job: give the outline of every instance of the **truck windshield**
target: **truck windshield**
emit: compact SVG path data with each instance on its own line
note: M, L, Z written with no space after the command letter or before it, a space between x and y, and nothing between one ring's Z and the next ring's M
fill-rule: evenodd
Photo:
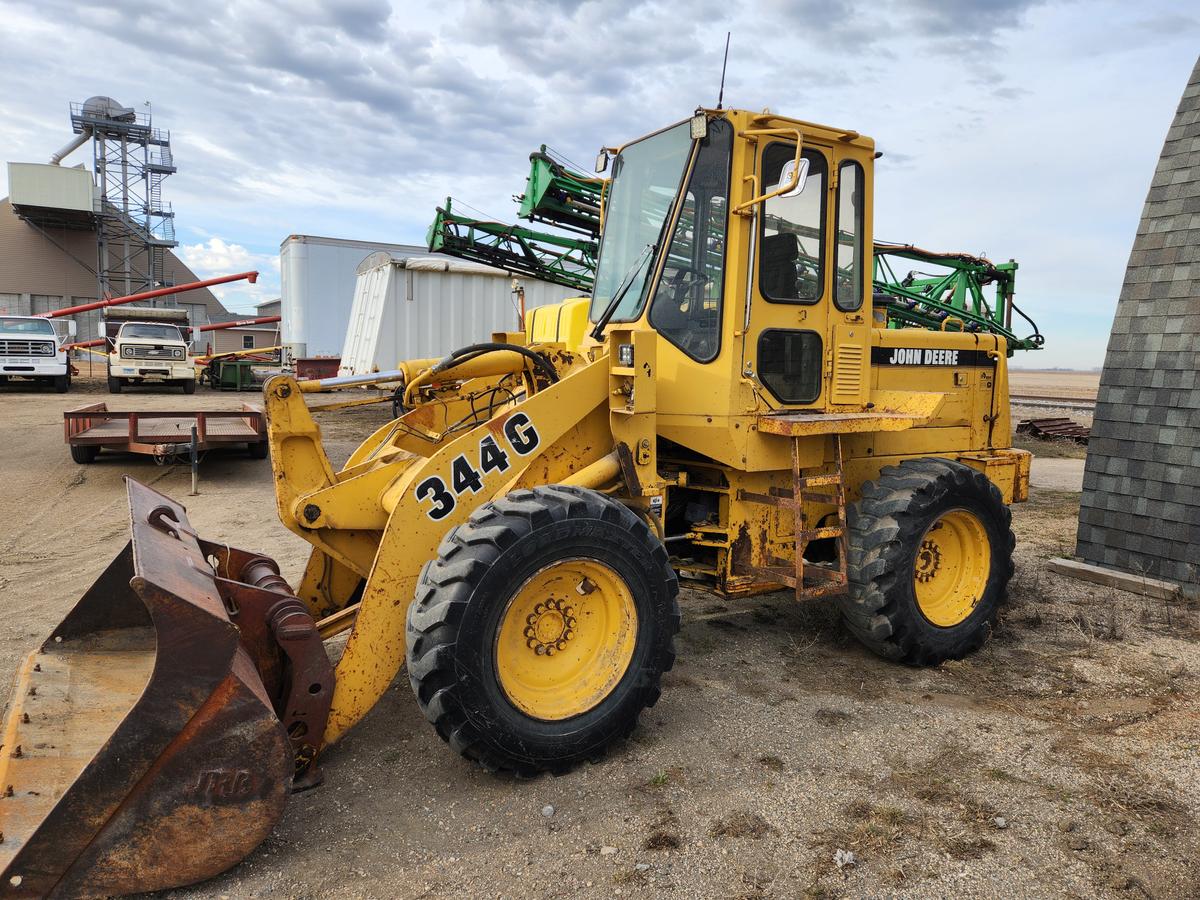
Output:
M626 282L630 282L610 321L627 321L637 316L644 303L647 282L661 248L663 226L680 187L692 143L688 121L624 147L614 162L612 182L606 207L601 247L589 317L594 323ZM655 252L646 253L648 245Z
M143 339L163 341L173 341L177 342L182 340L181 334L175 326L143 323L129 323L124 326L120 336L124 339Z
M0 316L0 332L10 334L14 333L47 336L54 336L55 332L49 320L45 319L32 319Z

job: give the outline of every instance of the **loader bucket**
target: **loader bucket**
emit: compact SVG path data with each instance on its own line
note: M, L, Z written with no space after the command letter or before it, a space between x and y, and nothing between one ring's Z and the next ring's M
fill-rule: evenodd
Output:
M57 896L108 896L190 884L221 872L242 859L266 837L282 813L293 779L293 750L260 674L227 610L212 570L181 506L136 482L128 481L132 539L19 672L0 746L0 897Z

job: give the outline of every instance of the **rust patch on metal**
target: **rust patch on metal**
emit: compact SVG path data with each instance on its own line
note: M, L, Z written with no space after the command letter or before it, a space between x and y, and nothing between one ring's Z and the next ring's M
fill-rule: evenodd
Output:
M751 555L752 551L751 540L747 523L743 522L739 527L737 536L730 546L730 568L734 574L748 574L751 562Z
M629 492L631 496L641 496L642 488L637 472L637 467L629 446L623 442L618 442L615 448L620 466Z

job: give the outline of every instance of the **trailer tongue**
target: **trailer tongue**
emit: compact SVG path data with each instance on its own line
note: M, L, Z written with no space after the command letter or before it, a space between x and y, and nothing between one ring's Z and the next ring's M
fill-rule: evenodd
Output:
M0 896L104 896L184 885L207 878L237 863L262 841L278 821L297 773L307 784L315 780L309 734L321 735L334 680L311 618L287 588L272 560L197 539L181 506L131 479L128 484L132 539L19 672L0 751Z

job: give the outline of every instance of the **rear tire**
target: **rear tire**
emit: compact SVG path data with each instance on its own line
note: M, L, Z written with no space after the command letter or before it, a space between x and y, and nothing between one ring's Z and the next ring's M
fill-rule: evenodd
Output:
M563 772L583 760L596 759L634 729L641 710L657 702L662 675L675 661L673 639L679 628L678 583L664 547L635 513L599 493L579 487L550 486L513 492L476 510L467 523L452 529L422 573L406 620L409 679L424 715L454 750L490 769L532 776L544 771Z
M100 447L95 445L85 445L71 444L70 449L72 459L79 464L92 464L97 458L100 451Z
M849 592L838 600L846 624L859 640L882 657L913 665L933 665L948 659L959 659L981 646L989 635L1014 569L1012 557L1015 541L1010 525L1012 516L998 489L984 474L959 462L925 457L883 469L879 481L864 484L861 500L849 510Z
M122 391L123 384L121 379L110 375L107 380L108 392L111 394L120 394Z
M269 453L269 443L265 441L260 442L248 442L247 447L248 453L251 458L258 459L264 459L268 457Z

